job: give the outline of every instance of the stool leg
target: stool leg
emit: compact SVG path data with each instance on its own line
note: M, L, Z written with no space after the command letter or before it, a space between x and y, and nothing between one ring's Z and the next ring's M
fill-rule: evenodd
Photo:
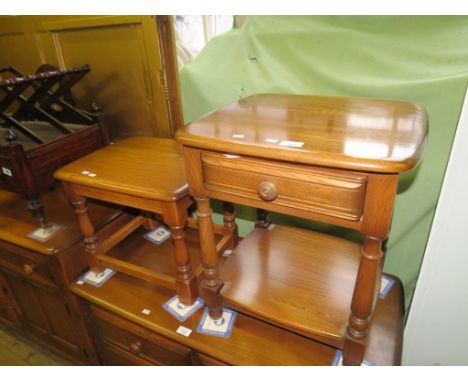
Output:
M203 297L208 308L210 317L214 320L220 319L223 313L222 300L220 295L220 291L223 285L223 281L219 279L218 262L218 255L216 250L216 246L212 218L212 212L208 198L196 198L197 208L197 214L199 225L200 247L203 266L203 276L202 289Z
M41 227L41 228L45 229L49 227L49 225L46 219L44 212L43 206L40 197L36 197L38 198L28 198L28 202L27 206L31 213L34 219L38 222Z
M100 265L96 257L99 245L98 240L95 234L95 230L88 213L88 209L86 201L84 197L68 192L69 196L71 193L71 201L78 219L80 230L84 238L85 246L85 250L90 268L94 272L99 273L103 271L104 267Z
M364 358L370 319L373 311L378 293L378 279L380 279L381 271L380 265L383 258L382 249L382 239L366 236L361 251L361 258L352 301L351 308L351 313L345 337L343 352L343 365L360 366Z
M224 228L227 234L231 235L231 240L228 249L233 250L237 246L238 242L238 227L235 221L235 212L233 203L229 202L223 202L223 218Z
M185 230L185 224L188 217L186 208L181 208L175 203L167 203L163 208L163 216L165 223L170 227L174 250L174 257L176 265L176 290L180 303L187 305L192 305L196 300L198 296L198 289L197 280L193 273L192 266L187 244Z
M170 226L174 248L177 273L176 284L176 288L179 300L182 304L191 305L195 302L198 296L198 291L197 280L194 276L186 241L186 237L184 227L180 227Z
M158 223L153 217L153 214L145 211L141 211L142 215L146 218L144 224L143 222L143 227L147 230L153 230L157 228L159 224Z
M258 228L268 228L271 223L271 219L269 215L269 212L263 209L257 208L256 211L256 216L255 227Z

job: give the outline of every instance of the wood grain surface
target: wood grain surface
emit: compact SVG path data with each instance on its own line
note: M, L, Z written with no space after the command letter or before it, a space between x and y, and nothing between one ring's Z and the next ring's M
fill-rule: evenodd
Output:
M142 198L165 201L179 200L188 194L188 187L186 181L182 155L178 144L174 140L151 137L131 137L108 146L76 161L62 168L55 173L56 178L71 183ZM96 175L92 177L81 172L86 171Z
M357 98L269 94L260 94L245 98L216 110L178 130L176 140L188 146L238 154L252 155L266 158L348 169L389 173L408 171L418 163L426 143L427 127L427 118L424 109L419 105L400 101ZM280 141L289 141L303 143L301 147L282 146Z

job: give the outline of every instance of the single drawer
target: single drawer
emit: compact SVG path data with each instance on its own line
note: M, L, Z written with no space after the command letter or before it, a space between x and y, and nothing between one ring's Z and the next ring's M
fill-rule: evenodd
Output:
M13 246L5 242L0 242L0 268L7 272L10 272L27 278L34 283L35 282L47 287L56 287L57 285L54 277L49 265L50 261L50 257L43 255L39 255L19 247Z
M101 347L101 353L103 361L106 366L153 366L153 364L147 361L140 357L136 356L121 348L117 346L110 344L104 343Z
M196 357L198 366L228 366L228 364L201 353L197 353Z
M190 349L177 343L112 314L99 308L92 306L91 309L93 316L96 329L101 339L104 348L108 349L114 349L113 353L117 353L116 348L122 350L119 355L126 354L131 354L125 358L139 359L142 364L163 365L191 365L190 353Z
M276 161L268 161L252 157L206 152L201 152L201 163L204 187L210 191L243 198L252 201L270 203L269 209L288 213L288 210L300 210L306 213L311 212L352 221L360 220L363 208L367 176L345 171L328 169Z

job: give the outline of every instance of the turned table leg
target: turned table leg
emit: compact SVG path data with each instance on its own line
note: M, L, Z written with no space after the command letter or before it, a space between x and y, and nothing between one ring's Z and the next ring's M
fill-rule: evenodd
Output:
M179 300L182 304L191 305L195 302L198 296L197 287L197 281L194 275L187 246L184 227L176 226L170 226L174 246L174 250L177 273L176 280L176 288Z
M145 218L145 222L144 220L143 227L147 230L153 230L157 228L158 224L158 223L154 218L152 214L146 211L142 211L141 213Z
M238 227L235 221L235 212L233 203L229 202L223 202L223 218L224 228L227 233L231 235L231 239L230 244L228 248L229 250L233 250L237 246L238 242Z
M186 208L182 205L175 203L166 203L163 207L163 216L164 222L170 227L174 250L174 257L176 265L176 290L180 303L187 305L192 305L196 300L198 296L198 289L197 280L193 272L190 256L186 239L185 226L188 217Z
M223 308L220 293L223 283L219 278L218 261L212 218L212 212L208 198L196 198L197 208L197 214L199 225L200 247L203 266L203 274L202 289L203 297L208 308L210 317L214 320L222 318Z
M268 211L263 209L257 208L256 211L256 215L255 228L268 228L271 223L271 220Z
M105 268L97 261L97 256L99 245L98 239L95 234L95 229L89 215L85 197L75 194L69 185L64 184L64 187L66 194L73 206L78 219L80 230L84 238L86 256L87 254L88 263L92 271L98 273L102 272Z
M382 239L366 236L361 249L361 258L357 277L351 307L351 315L350 315L343 348L343 365L358 366L362 364L366 347L367 337L371 317L376 300L381 272L381 265L383 257L382 250Z

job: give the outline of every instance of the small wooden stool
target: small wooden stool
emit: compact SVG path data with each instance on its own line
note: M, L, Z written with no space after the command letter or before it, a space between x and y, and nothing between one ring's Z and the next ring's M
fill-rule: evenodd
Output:
M198 288L196 274L193 270L188 250L184 229L187 224L193 228L197 225L196 220L188 218L188 207L193 203L188 194L182 155L179 151L179 146L174 140L149 137L131 137L97 151L60 169L55 174L56 178L63 181L64 188L68 198L74 206L85 241L89 264L93 271L99 272L108 267L123 273L176 290L182 304L192 305L198 296ZM116 245L142 225L149 230L156 228L157 222L152 218L151 213L161 214L165 223L171 230L177 274L175 278L105 255ZM142 214L133 219L99 244L86 207L86 197L92 198L142 210ZM235 217L226 212L225 224L222 228L218 227L216 231L223 236L217 247L218 254L237 243L237 229L233 223Z

